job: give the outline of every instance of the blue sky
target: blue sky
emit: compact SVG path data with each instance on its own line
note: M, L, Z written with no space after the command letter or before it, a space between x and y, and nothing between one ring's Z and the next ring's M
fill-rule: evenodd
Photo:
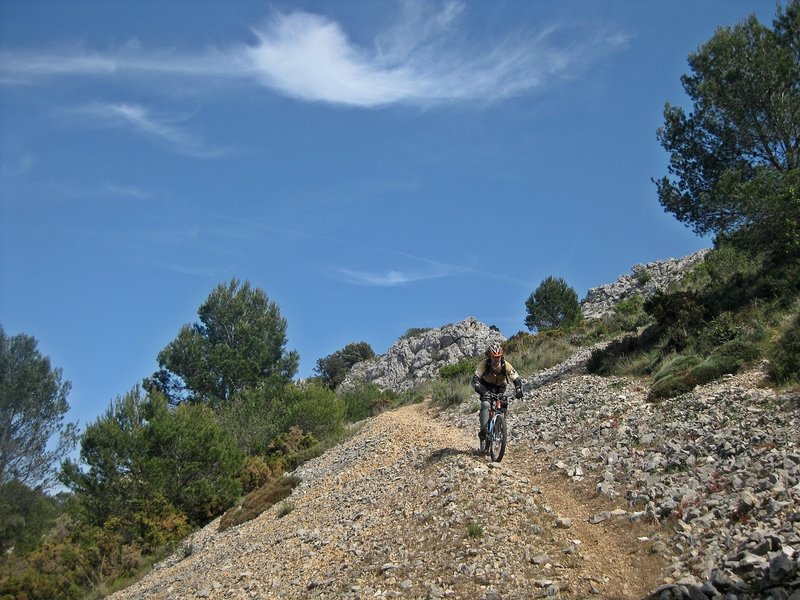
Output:
M655 140L665 102L686 105L679 77L688 71L686 59L722 25L735 24L753 13L768 24L774 15L774 2L725 0L645 1L308 1L294 2L137 0L128 2L0 0L0 322L8 335L29 333L73 385L69 417L84 426L157 367L156 356L185 323L197 322L197 309L216 285L237 277L263 289L288 321L288 347L301 353L300 377L311 375L316 361L351 342L366 341L380 354L410 327L437 327L472 315L510 335L524 329L525 299L548 274L563 278L583 297L589 288L612 281L638 263L681 256L710 245L661 210L651 178L666 174L667 155Z

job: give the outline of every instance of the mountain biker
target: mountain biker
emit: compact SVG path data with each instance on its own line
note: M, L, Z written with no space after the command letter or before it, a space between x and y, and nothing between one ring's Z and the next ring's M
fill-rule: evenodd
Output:
M480 427L479 436L480 440L484 440L486 436L486 429L490 403L486 396L487 392L501 394L505 392L507 381L511 381L515 388L515 396L518 400L523 396L522 383L517 372L509 362L504 359L502 347L496 343L491 343L485 351L485 358L479 362L473 375L471 384L474 390L480 395L481 405L479 417L480 421Z

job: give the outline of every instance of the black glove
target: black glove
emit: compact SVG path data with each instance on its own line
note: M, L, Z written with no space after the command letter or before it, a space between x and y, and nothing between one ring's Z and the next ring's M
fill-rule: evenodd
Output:
M520 383L519 385L515 385L515 398L520 399L523 397L523 393L522 386Z
M475 376L474 375L471 383L474 390L482 397L488 391L481 381L479 377Z

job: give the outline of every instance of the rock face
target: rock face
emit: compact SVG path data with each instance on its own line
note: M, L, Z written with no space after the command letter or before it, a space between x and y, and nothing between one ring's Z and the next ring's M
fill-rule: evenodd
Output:
M665 290L672 284L678 281L692 268L704 259L709 250L704 249L685 257L677 259L670 259L635 265L632 269L632 275L622 275L614 283L606 284L590 289L581 304L582 312L585 318L598 318L613 311L615 304L624 299L637 295L648 298L660 291Z
M364 384L374 384L381 388L401 392L409 390L420 383L438 378L439 369L443 366L456 363L463 359L482 355L488 345L493 342L502 343L506 338L497 330L482 323L473 317L469 317L462 321L426 331L418 335L401 338L383 355L355 364L339 388L340 391L347 391Z

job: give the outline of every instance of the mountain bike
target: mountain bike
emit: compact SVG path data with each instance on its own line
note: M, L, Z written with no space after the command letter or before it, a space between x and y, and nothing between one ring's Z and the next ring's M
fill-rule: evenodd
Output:
M487 425L486 437L481 443L481 452L489 454L493 462L500 462L504 455L506 449L507 439L507 431L505 415L508 409L509 399L503 394L499 394L487 392L484 397L488 400L490 405Z

